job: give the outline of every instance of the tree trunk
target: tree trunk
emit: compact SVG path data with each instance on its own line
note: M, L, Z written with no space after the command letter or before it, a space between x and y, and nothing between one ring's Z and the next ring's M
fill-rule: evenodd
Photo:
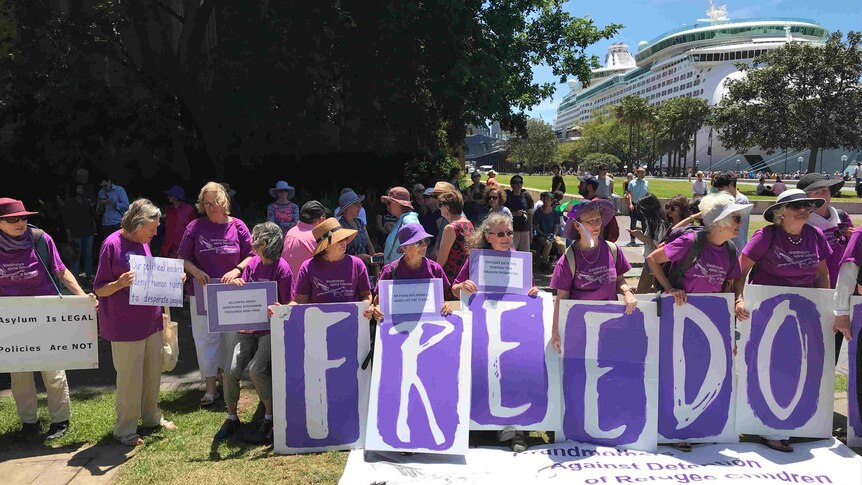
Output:
M696 168L697 158L697 134L698 130L695 130L693 145L693 156L692 171L696 173L697 166Z
M820 147L818 146L814 146L810 148L810 154L809 158L808 163L807 173L816 173L816 169L817 157Z

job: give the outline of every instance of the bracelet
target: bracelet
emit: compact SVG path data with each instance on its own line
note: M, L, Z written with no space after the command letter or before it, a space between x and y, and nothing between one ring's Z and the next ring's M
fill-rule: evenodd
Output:
M234 269L240 270L238 271L242 274L244 270L243 268L238 265L234 267L236 268Z

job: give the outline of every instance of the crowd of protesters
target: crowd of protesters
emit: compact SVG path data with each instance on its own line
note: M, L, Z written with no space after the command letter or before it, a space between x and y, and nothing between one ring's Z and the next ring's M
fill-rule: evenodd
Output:
M98 309L100 336L111 343L117 385L115 439L126 446L142 444L137 426L175 429L158 408L162 314L160 307L129 306L129 288L136 277L128 263L128 254L167 256L183 260L194 342L204 388L199 405L210 406L223 395L229 414L214 436L219 440L243 435L252 443L272 442L273 430L269 332L209 333L206 318L197 311L200 287L214 281L238 286L257 281L278 281L276 304L363 302L366 318L382 318L375 291L378 279L441 278L447 300L478 290L470 278L470 250L533 251L537 269L552 273L550 284L559 299L622 300L630 314L637 305L636 293L665 292L684 305L687 293L734 292L736 319L744 323L749 317L742 298L747 276L754 269L753 284L836 289L836 350L844 337L850 340L849 303L862 259L862 239L845 212L831 206L831 198L845 181L816 174L802 175L794 189L782 189L763 216L770 224L748 237L748 220L752 205L737 189L734 173L694 174L691 198L681 193L664 205L650 190L643 167L620 186L630 215L631 245L643 244L646 268L636 288L630 287L624 276L632 266L618 246L614 181L603 164L597 174L578 177L577 190L582 199L564 202L565 182L560 166L554 169L553 186L535 202L520 175L511 176L505 189L492 172L484 183L479 172L471 172L469 185L455 169L446 181L387 189L375 209L370 226L363 195L351 188L342 188L334 208L315 200L295 201L296 189L283 180L272 186L265 221L243 222L234 193L227 184L208 182L190 199L179 185L163 189L161 207L145 197L130 201L125 189L105 177L97 190L79 170L73 197L59 202L66 239L74 251L64 259L50 234L27 224L36 213L15 198L0 198L0 296L54 295L61 291L53 276L72 294L86 295L76 278L84 279ZM61 437L68 429L71 410L64 370L43 371L52 422L48 438ZM12 389L25 437L39 434L33 372L12 374ZM237 414L239 380L247 370L266 413L257 425L245 432ZM524 433L500 433L516 452L527 448ZM763 443L778 451L793 450L784 436L766 436ZM561 351L555 315L552 344ZM100 240L96 264L92 253L97 233ZM445 303L440 313L452 312Z

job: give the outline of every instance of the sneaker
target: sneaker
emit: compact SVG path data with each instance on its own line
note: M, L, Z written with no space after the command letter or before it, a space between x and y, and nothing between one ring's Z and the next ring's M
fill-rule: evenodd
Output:
M237 436L242 424L239 420L226 419L221 426L217 433L215 434L214 439L218 441L225 440L232 437Z
M253 444L273 444L273 420L265 419L261 421L260 425L254 434L246 438L246 441Z
M626 245L629 247L636 247L640 245L636 242L637 241L632 240Z
M34 423L22 423L21 428L18 433L21 438L26 440L36 438L41 432L41 427L39 422Z
M528 447L527 440L527 436L526 432L517 432L515 436L512 440L511 445L512 450L516 453L520 453L526 451Z
M503 429L498 431L497 435L498 441L502 442L511 440L515 438L516 434L516 430L512 427L507 427Z
M49 428L48 433L46 440L53 440L61 438L65 435L68 430L69 426L69 421L68 420L58 423L52 423Z

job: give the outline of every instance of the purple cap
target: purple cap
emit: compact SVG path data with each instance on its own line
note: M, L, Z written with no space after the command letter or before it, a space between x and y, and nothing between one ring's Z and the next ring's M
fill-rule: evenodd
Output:
M183 188L177 185L175 185L168 189L165 193L166 195L175 197L181 200L186 200L185 196L185 192Z
M433 237L426 232L421 224L417 223L410 223L404 225L399 229L397 234L399 242L399 247L402 247L406 245L415 243L421 240Z

